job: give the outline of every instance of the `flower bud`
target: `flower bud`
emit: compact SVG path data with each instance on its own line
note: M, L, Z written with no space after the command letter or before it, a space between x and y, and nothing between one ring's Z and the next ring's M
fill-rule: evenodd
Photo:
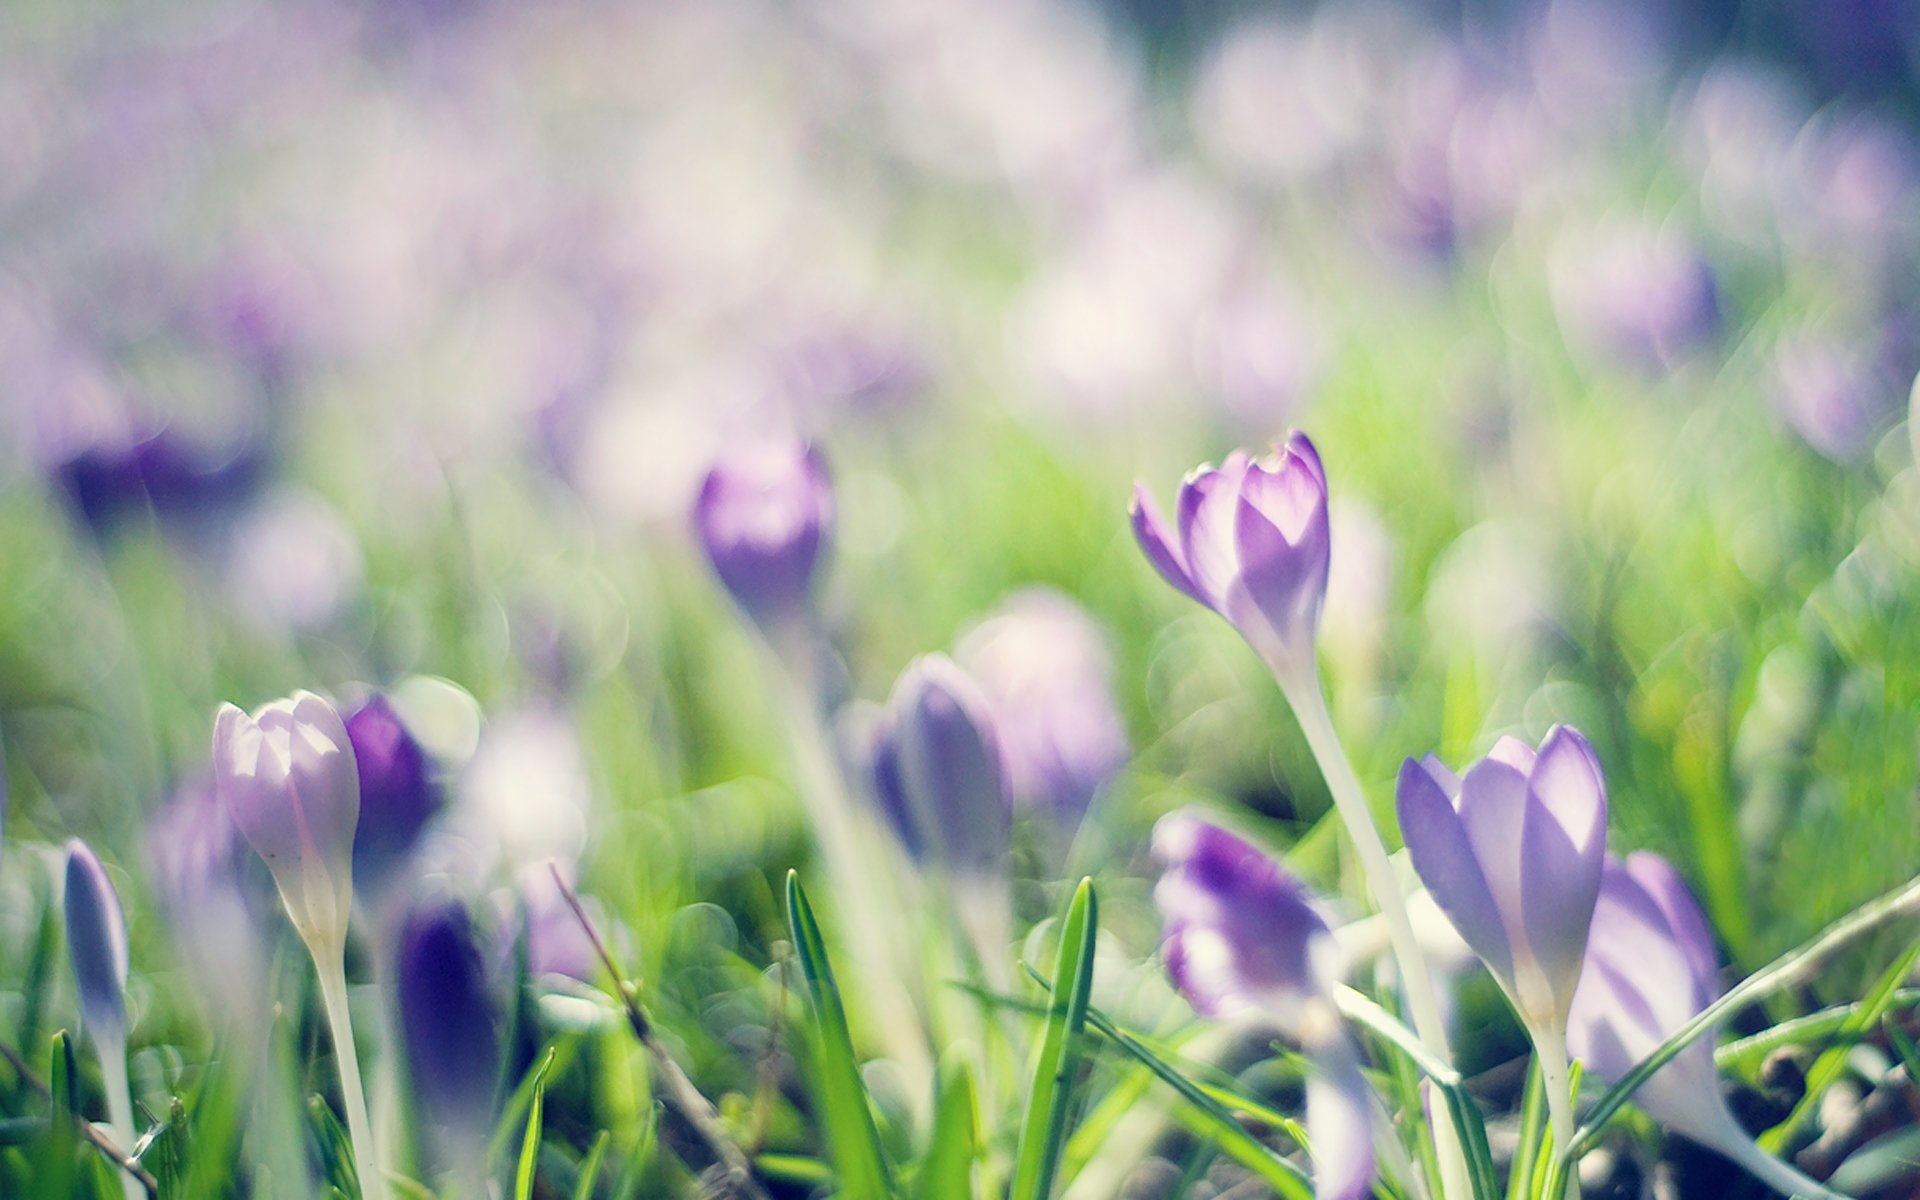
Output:
M1504 738L1462 780L1433 758L1406 761L1398 779L1398 809L1402 833L1418 875L1458 931L1499 981L1529 1029L1562 1029L1579 980L1605 853L1606 791L1592 746L1572 728L1555 726L1536 750L1515 738Z
M1345 1032L1330 994L1337 977L1337 952L1328 927L1309 901L1305 888L1273 859L1231 833L1186 813L1164 816L1153 832L1152 853L1164 871L1153 896L1164 921L1162 952L1175 985L1199 1013L1220 1017L1259 1011L1299 1041L1314 1070L1308 1081L1308 1131L1314 1155L1318 1195L1345 1198L1366 1195L1373 1175L1370 1100L1355 1048Z
M429 1116L463 1142L484 1139L493 1124L495 1098L502 1058L500 1024L471 921L464 907L449 899L425 902L408 916L401 932L397 968L398 1006L413 1091Z
M363 893L375 894L383 890L394 870L406 859L427 823L441 807L442 793L427 754L384 696L374 695L343 720L352 749L359 781L360 809L353 840L353 876Z
M977 685L946 656L934 654L913 661L896 683L876 735L873 758L874 783L883 809L904 845L915 858L939 864L957 875L974 877L1005 874L1011 831L1008 782L992 717Z
M1226 618L1276 670L1310 667L1330 566L1326 477L1316 451L1306 436L1295 432L1271 457L1258 461L1237 450L1217 468L1203 467L1187 476L1177 500L1177 525L1171 530L1143 486L1137 486L1130 513L1136 538L1154 567L1174 586Z
M97 858L85 843L76 838L68 841L65 875L65 915L70 954L83 1017L97 1037L125 1030L124 993L129 967L128 945L120 899Z
M823 463L816 450L798 443L767 445L723 459L708 472L695 504L694 522L701 545L724 585L745 611L763 623L803 608L831 518L832 498Z
M359 782L352 746L340 716L330 702L312 693L301 691L247 714L229 703L217 713L213 743L215 788L236 828L268 866L294 928L310 946L344 940L350 910L352 850L359 809Z

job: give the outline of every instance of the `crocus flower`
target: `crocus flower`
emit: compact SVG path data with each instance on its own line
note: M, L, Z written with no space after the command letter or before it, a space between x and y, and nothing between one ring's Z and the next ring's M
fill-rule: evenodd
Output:
M501 1036L498 1015L471 921L464 907L449 899L424 902L407 917L400 937L397 966L398 1008L413 1091L431 1118L453 1136L463 1154L483 1145L493 1125L495 1095L501 1068Z
M393 871L409 854L427 823L438 811L444 798L427 754L384 696L374 695L344 718L344 728L351 744L359 781L360 810L353 841L353 877L365 894L378 894L389 881Z
M1312 668L1313 640L1319 621L1330 565L1326 477L1316 451L1305 435L1296 432L1266 460L1256 460L1237 450L1218 467L1203 467L1187 476L1177 500L1177 526L1169 527L1143 486L1137 485L1131 511L1134 534L1150 561L1171 584L1229 620L1278 673L1290 676Z
M339 714L330 702L312 693L301 691L247 714L228 703L216 715L213 749L216 790L235 827L269 866L289 917L304 941L330 944L344 940L351 903L352 850L360 805L360 788L353 747Z
M1572 1008L1567 1041L1590 1076L1616 1082L1719 996L1716 953L1710 930L1699 906L1674 868L1657 854L1641 851L1621 859L1606 858L1582 975ZM1709 1033L1694 1040L1634 1092L1634 1103L1671 1129L1726 1156L1784 1195L1831 1196L1835 1194L1760 1149L1731 1115L1719 1086L1712 1039Z
M903 844L915 858L941 866L960 878L994 877L1005 873L1011 826L1008 779L989 706L977 684L946 656L935 654L914 660L897 681L875 737L873 756L874 784L883 810Z
M1153 894L1164 921L1162 952L1175 985L1200 1014L1223 1018L1256 1011L1270 1018L1299 1041L1314 1069L1307 1086L1308 1133L1321 1197L1362 1197L1370 1186L1374 1166L1370 1138L1370 1101L1355 1048L1343 1029L1330 991L1337 980L1335 943L1326 924L1314 909L1303 886L1270 857L1234 835L1187 813L1176 813L1162 819L1153 831L1153 855L1165 871Z
M1433 758L1406 761L1398 779L1398 810L1402 833L1418 875L1455 927L1498 980L1530 1030L1563 1029L1579 978L1605 850L1606 793L1603 778L1591 745L1571 727L1555 726L1536 750L1515 738L1504 738L1461 779Z
M169 926L208 1003L223 1017L255 1030L267 1009L267 948L262 938L261 915L270 910L272 890L207 778L188 782L147 825L149 878L167 916Z
M127 1037L124 998L129 965L127 937L119 898L97 858L85 843L76 838L68 842L64 899L69 950L84 1022L100 1058L113 1138L121 1152L131 1152L134 1145L134 1126L126 1066ZM144 1190L129 1176L122 1174L123 1187L128 1200L144 1197Z
M958 660L980 685L992 706L1015 797L1070 825L1077 823L1099 791L1127 760L1129 750L1124 724L1113 699L1111 654L1105 635L1086 613L1065 596L1042 587L1017 592L995 613L965 637L957 648Z
M822 459L815 449L796 443L766 445L723 459L710 470L695 502L694 521L701 545L725 587L750 615L764 623L803 608L831 519L832 498Z

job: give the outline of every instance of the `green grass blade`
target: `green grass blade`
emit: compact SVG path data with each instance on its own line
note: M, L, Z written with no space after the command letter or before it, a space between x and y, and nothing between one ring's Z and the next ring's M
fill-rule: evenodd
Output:
M34 1177L48 1196L67 1196L73 1193L79 1154L80 1136L74 1121L80 1116L77 1066L69 1035L63 1029L52 1036L47 1084L50 1095L50 1123Z
M814 1017L817 1082L829 1146L838 1175L841 1194L851 1200L882 1200L890 1194L890 1183L878 1135L854 1050L842 1000L815 917L796 872L788 871L786 895L790 927Z
M610 1141L610 1134L603 1129L595 1138L587 1156L583 1161L573 1194L573 1200L592 1200L594 1190Z
M312 1131L318 1145L324 1180L328 1186L349 1197L360 1197L362 1193L351 1143L347 1132L324 1097L315 1094L308 1100L308 1110Z
M1533 1187L1536 1162L1540 1161L1546 1118L1544 1079L1536 1059L1529 1064L1521 1114L1521 1123L1507 1191L1508 1200L1526 1200Z
M937 1078L933 1128L927 1151L921 1163L914 1193L924 1200L962 1200L973 1195L973 1167L977 1152L977 1108L972 1073L966 1061L955 1054L941 1064Z
M533 1075L531 1101L516 1173L515 1200L531 1200L541 1139L546 1078L554 1061L555 1051L550 1047Z
M1083 879L1071 899L1063 927L1049 1008L1043 1028L1016 1157L1011 1194L1013 1200L1043 1200L1051 1194L1070 1111L1071 1076L1077 1064L1090 996L1097 928L1097 904L1090 879Z
M1920 912L1920 878L1857 909L1809 941L1746 978L1697 1015L1626 1074L1603 1095L1565 1151L1556 1154L1559 1159L1575 1158L1587 1149L1610 1120L1648 1078L1726 1016L1763 997L1808 979L1825 958L1840 948L1894 920Z
M1415 1033L1372 999L1348 985L1335 985L1334 996L1337 1006L1344 1017L1378 1035L1404 1054L1440 1087L1459 1087L1461 1079L1457 1072L1429 1050Z

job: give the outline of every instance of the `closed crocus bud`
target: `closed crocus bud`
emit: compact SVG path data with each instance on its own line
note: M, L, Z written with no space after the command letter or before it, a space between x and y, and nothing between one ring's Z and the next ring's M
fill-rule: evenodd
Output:
M1234 835L1190 814L1176 813L1163 818L1155 828L1151 849L1164 872L1153 894L1163 919L1162 952L1175 985L1199 1013L1220 1018L1255 1012L1266 1015L1297 1040L1314 1068L1307 1087L1308 1134L1316 1170L1316 1190L1321 1197L1354 1198L1368 1193L1374 1166L1370 1136L1370 1101L1355 1048L1345 1032L1330 993L1337 980L1337 948L1326 924L1314 909L1303 886L1268 855Z
M125 1033L124 993L128 971L128 944L119 898L96 856L85 843L75 838L67 844L65 880L65 912L70 953L83 1017L96 1037L105 1037L111 1032Z
M1179 491L1175 526L1169 527L1143 486L1137 486L1130 514L1135 535L1150 561L1171 584L1229 620L1277 672L1290 676L1313 666L1313 645L1326 589L1330 562L1326 478L1317 453L1305 434L1295 433L1269 457L1259 461L1237 450L1218 467L1202 467L1189 475Z
M467 1151L475 1141L483 1144L494 1122L494 1100L501 1067L501 1037L499 1017L470 918L464 907L450 899L424 902L407 917L400 937L397 967L398 1007L413 1091L428 1115Z
M1111 654L1104 634L1086 613L1065 596L1043 587L1020 591L960 643L957 656L991 702L1016 798L1070 825L1078 822L1095 796L1128 759L1126 729L1113 699Z
M832 496L819 452L798 442L761 446L723 459L706 476L695 505L694 522L701 545L727 590L752 617L765 623L803 609L831 519Z
M943 654L915 659L897 682L877 730L873 761L874 783L881 805L904 845L914 857L940 865L958 876L972 878L1004 875L1011 834L1009 787L998 739L986 700L973 680Z
M216 792L236 828L269 867L294 928L310 946L343 942L351 906L351 864L361 796L355 758L345 726L331 702L302 690L248 714L227 704L216 714L213 755Z
M1590 744L1572 728L1555 726L1536 750L1515 738L1504 738L1461 779L1430 756L1424 761L1407 760L1398 778L1398 810L1402 833L1418 874L1458 932L1496 977L1530 1030L1562 1030L1579 979L1605 852L1606 793L1602 774Z
M394 871L411 852L424 827L440 808L444 796L434 773L434 765L385 697L376 694L345 718L344 727L353 752L359 783L359 816L353 839L353 877L365 895L383 892Z
M1570 1014L1567 1045L1590 1076L1616 1082L1718 997L1716 950L1704 914L1676 871L1660 856L1642 850L1622 860L1607 857L1588 942L1586 963ZM1697 1038L1639 1087L1632 1101L1667 1127L1730 1158L1784 1195L1831 1196L1835 1194L1759 1149L1733 1117L1720 1090L1711 1033Z

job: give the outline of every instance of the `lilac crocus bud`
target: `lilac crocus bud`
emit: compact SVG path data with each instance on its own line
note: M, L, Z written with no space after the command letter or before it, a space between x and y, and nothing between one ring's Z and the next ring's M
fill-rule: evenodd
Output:
M294 928L310 946L339 943L344 939L351 905L352 848L361 800L353 748L340 716L330 702L310 692L299 691L289 698L272 702L249 715L228 703L216 715L212 752L216 790L235 827L269 867Z
M429 820L440 810L443 795L427 754L384 696L374 695L345 718L344 727L352 749L359 781L360 809L353 840L353 876L364 894L377 894L385 889L395 868L406 859Z
M397 966L398 1008L413 1091L429 1116L457 1141L462 1151L484 1141L493 1124L495 1093L501 1069L501 1035L498 1015L471 920L465 908L450 899L425 902L407 917L400 936Z
M1642 850L1621 859L1606 858L1581 980L1570 1013L1567 1044L1590 1076L1616 1082L1718 997L1715 946L1703 913L1675 869L1660 856ZM1761 1151L1732 1115L1720 1090L1711 1035L1702 1035L1656 1072L1634 1094L1634 1103L1674 1131L1724 1154L1785 1195L1832 1196L1832 1192Z
M911 662L896 684L877 730L873 756L874 782L883 810L912 856L941 865L957 876L977 878L1004 874L1011 832L1009 785L996 731L986 700L975 682L946 656L933 653Z
M96 1038L125 1034L124 992L128 973L128 944L119 898L97 857L85 843L76 838L67 843L65 902L67 936L82 1014Z
M1578 983L1605 852L1606 793L1602 773L1590 744L1572 728L1555 726L1536 750L1515 738L1504 738L1461 779L1433 758L1407 761L1400 772L1397 795L1401 831L1419 876L1458 931L1495 976L1530 1030L1562 1030Z
M822 459L816 450L796 442L763 446L725 458L709 471L697 498L693 517L700 542L720 579L741 607L763 624L803 608L831 519L832 497Z
M1373 1175L1369 1098L1356 1050L1344 1031L1330 992L1337 980L1337 948L1326 924L1313 907L1303 886L1267 854L1226 831L1184 812L1163 817L1154 830L1152 852L1164 871L1153 896L1164 920L1162 952L1175 985L1199 1013L1221 1018L1255 1011L1269 1017L1297 1040L1315 1069L1307 1087L1308 1134L1317 1173L1316 1190L1323 1197L1348 1198L1366 1195Z
M1266 460L1256 460L1237 450L1217 468L1202 466L1184 480L1177 500L1177 540L1143 486L1137 486L1130 512L1135 535L1150 561L1171 584L1229 620L1276 671L1290 674L1310 667L1330 565L1326 477L1315 448L1305 435L1296 432Z
M992 705L1016 798L1071 826L1129 757L1125 727L1113 698L1111 653L1105 635L1088 614L1063 595L1042 587L1017 592L994 614L965 637L956 650L960 661L978 682Z

